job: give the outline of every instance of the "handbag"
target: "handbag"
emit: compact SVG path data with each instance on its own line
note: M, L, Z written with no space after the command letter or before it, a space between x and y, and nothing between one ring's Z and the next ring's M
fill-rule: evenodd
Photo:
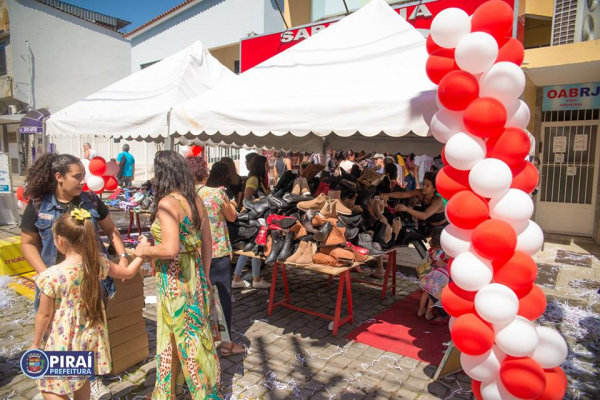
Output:
M210 312L210 322L211 328L213 333L214 341L231 342L230 334L227 329L227 326L222 306L220 300L217 288L213 285L210 289L209 295L210 305L209 304Z

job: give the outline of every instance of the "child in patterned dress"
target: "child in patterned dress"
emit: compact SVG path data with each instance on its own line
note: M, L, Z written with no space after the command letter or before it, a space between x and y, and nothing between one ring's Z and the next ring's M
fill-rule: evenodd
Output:
M70 213L66 213L57 219L53 227L54 240L58 250L66 256L64 261L45 270L35 280L41 292L40 306L35 318L35 327L33 343L30 349L42 349L46 351L94 351L94 375L104 375L110 373L111 367L110 349L107 326L100 281L108 275L114 278L129 279L136 275L144 259L137 257L126 267L115 264L109 261L99 252L94 224L91 219L91 214L85 209L76 208ZM68 377L64 380L59 377L42 377L38 382L38 387L45 400L70 399L81 400L90 398L90 383L87 377ZM141 236L140 246L148 246L147 238ZM45 337L45 346L41 346Z
M418 311L418 316L424 316L427 320L431 320L435 317L432 312L434 304L440 300L442 291L449 282L449 274L447 267L450 258L441 247L440 240L441 234L444 228L441 226L433 228L431 238L429 242L430 246L428 253L428 257L431 264L432 270L425 276L421 280L420 286L423 291L420 302L420 307Z

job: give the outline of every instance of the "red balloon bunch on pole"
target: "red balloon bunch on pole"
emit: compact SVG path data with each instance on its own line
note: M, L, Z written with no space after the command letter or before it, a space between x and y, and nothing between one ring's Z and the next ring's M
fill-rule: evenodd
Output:
M438 86L438 111L431 121L430 129L436 139L445 144L443 154L446 165L438 174L436 181L437 191L448 200L446 212L450 225L445 228L441 238L441 244L446 253L452 257L450 275L453 281L443 291L442 304L451 317L451 334L454 344L461 352L461 363L464 370L473 380L473 391L477 399L563 399L567 386L566 376L560 367L567 357L567 345L561 335L553 329L537 326L533 322L544 313L546 306L545 294L534 284L537 274L537 266L531 257L542 248L544 238L540 227L530 219L534 208L530 194L538 185L537 169L525 159L531 149L529 137L525 130L531 116L527 105L519 99L525 87L525 76L520 67L524 54L523 45L511 36L514 12L508 4L499 0L492 0L481 5L471 16L459 8L450 8L440 12L432 22L426 49L430 55L426 67L427 76Z
M19 209L24 210L26 207L29 201L29 196L25 196L25 190L23 186L21 186L16 189L16 191L17 205Z
M106 162L104 158L97 156L90 160L82 159L81 161L85 168L86 172L85 184L83 190L86 191L92 191L98 194L102 193L105 190L113 190L117 188L118 182L116 176L119 171L119 166L115 161Z

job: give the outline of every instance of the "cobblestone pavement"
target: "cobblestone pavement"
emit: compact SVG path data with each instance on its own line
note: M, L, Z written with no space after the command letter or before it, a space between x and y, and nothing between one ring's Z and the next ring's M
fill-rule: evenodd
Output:
M471 399L470 379L462 373L437 381L432 380L436 367L397 354L387 352L343 338L355 327L414 291L417 287L414 280L399 274L396 296L381 301L379 288L353 283L355 323L342 326L336 339L328 328L329 321L280 307L267 317L268 292L264 290L234 290L233 339L247 345L247 355L221 359L223 385L227 399ZM600 399L597 381L599 360L600 328L597 291L600 284L600 266L597 258L590 258L590 265L582 267L556 262L558 251L566 249L575 253L600 255L596 247L587 242L550 238L536 260L542 266L538 282L549 296L549 306L542 323L557 327L569 340L570 355L565 367L570 379L569 399ZM0 294L0 399L31 399L37 392L35 382L21 375L18 363L23 350L31 343L33 332L33 313L30 301L6 288ZM114 399L140 399L152 390L155 378L156 304L146 304L145 315L150 343L150 358L117 376L108 376L103 380L112 390ZM333 314L337 285L327 287L327 276L289 268L290 293L294 304ZM155 296L154 279L145 278L145 296ZM185 391L179 398L188 399Z

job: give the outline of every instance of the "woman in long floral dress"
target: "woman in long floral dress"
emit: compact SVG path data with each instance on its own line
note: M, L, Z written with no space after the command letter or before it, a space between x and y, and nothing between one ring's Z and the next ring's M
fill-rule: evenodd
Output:
M157 374L152 400L170 399L175 397L175 386L180 367L193 399L219 399L220 368L210 325L208 288L210 284L208 276L212 253L212 241L206 211L195 191L193 176L183 157L174 151L162 151L157 153L154 161L155 175L155 208L152 214L153 223L151 229L157 245L136 249L136 256L155 258L155 273L157 288Z

